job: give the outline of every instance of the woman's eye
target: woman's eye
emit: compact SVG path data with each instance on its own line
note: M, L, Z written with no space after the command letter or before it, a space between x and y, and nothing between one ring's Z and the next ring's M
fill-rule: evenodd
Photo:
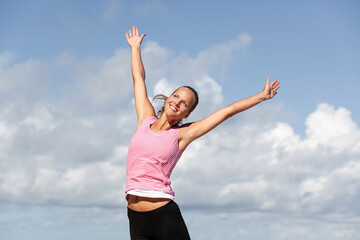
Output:
M179 96L175 95L173 96L176 98Z
M187 107L187 104L184 102L182 102L183 106Z

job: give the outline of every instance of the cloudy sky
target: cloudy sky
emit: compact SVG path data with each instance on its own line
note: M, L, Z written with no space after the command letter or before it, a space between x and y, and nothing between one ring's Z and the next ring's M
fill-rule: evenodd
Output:
M40 239L129 239L124 193L127 146L135 129L135 118L130 67L130 52L124 33L134 25L147 34L142 46L149 96L161 93L169 94L176 86L191 85L199 91L200 104L187 121L197 120L230 103L261 91L267 76L282 83L277 97L230 119L212 132L193 143L184 153L173 173L172 184L192 238L196 240L237 239L261 240L304 239L352 240L360 239L360 96L360 2L355 0L321 1L151 1L40 1L0 0L0 237L7 240Z

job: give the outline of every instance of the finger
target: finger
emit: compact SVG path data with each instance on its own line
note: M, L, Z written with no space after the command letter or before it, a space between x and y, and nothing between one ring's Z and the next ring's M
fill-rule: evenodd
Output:
M268 76L266 79L266 84L269 84L269 80L270 81Z
M272 90L273 92L274 97L277 93L277 90L281 87L279 86L276 87Z
M129 31L129 37L131 38L132 37L132 33L130 29Z
M141 42L146 35L145 33L140 36L140 37Z
M277 80L273 80L275 81L271 82L271 86L273 86L279 83Z
M132 29L133 29L133 36L136 36L136 27L134 25Z
M274 92L275 91L280 87L279 84L275 84L277 85L272 85L271 88Z
M135 35L138 36L139 36L139 33L138 28L135 27Z
M278 83L274 85L273 88L274 89L276 90L280 88L280 84Z
M129 40L129 37L127 31L126 34L126 39Z

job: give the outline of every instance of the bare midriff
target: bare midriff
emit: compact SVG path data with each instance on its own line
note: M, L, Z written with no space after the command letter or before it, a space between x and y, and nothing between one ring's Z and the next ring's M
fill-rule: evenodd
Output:
M152 211L165 205L171 201L171 199L165 198L152 198L137 196L129 194L130 195L127 195L128 204L128 208L135 211L140 212Z

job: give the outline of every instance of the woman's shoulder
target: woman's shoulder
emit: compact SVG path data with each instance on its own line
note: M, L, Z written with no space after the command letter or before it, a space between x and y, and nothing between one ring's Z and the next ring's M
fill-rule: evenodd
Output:
M147 121L148 122L152 122L157 120L158 118L156 116L152 115L153 116L149 116L144 119L143 122Z
M153 116L148 116L143 119L142 121L138 122L138 127L136 128L140 128L140 127L148 125L154 123L158 118L156 116L152 115Z

